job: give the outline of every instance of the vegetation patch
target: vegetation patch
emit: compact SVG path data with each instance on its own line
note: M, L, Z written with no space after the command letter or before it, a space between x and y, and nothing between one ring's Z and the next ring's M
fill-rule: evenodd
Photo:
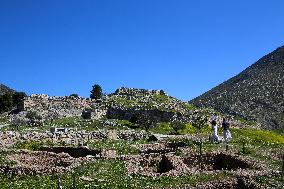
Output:
M87 144L92 148L101 149L112 150L116 150L118 154L138 154L139 152L139 150L135 147L132 145L147 143L147 141L145 140L135 141L117 140L104 139L102 140L96 140L89 143Z

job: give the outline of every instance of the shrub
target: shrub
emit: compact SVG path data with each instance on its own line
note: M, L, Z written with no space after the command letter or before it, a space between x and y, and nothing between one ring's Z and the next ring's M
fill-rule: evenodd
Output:
M75 97L75 98L79 97L79 95L75 93L72 94L68 96L71 97Z
M26 115L26 119L27 118L31 120L41 120L42 118L42 116L37 113L39 112L33 111L28 111Z
M183 123L179 121L175 121L171 123L171 127L174 129L175 133L175 134L179 134L179 131L184 130L186 127L187 126Z
M86 110L84 110L81 115L82 118L85 119L91 119L92 113L92 111L88 109Z
M169 134L174 132L174 130L171 126L169 122L164 122L160 123L157 123L156 127L152 128L151 129L152 132L162 134Z
M178 130L178 133L181 134L191 134L196 133L196 129L193 125L189 124L185 124L185 125L182 129Z

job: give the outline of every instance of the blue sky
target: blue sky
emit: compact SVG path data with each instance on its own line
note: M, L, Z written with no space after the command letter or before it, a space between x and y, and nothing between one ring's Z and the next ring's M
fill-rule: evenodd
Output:
M100 84L108 94L121 86L151 89L163 89L171 95L188 101L237 74L266 54L284 44L284 25L283 0L193 0L58 0L0 0L0 82L20 91L24 91L29 94L36 93L45 93L51 95L68 95L72 93L77 93L82 96L88 96L92 85L96 83Z

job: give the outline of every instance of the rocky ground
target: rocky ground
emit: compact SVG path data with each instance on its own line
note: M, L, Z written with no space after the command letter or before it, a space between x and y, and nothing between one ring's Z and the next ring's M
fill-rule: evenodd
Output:
M204 138L200 149L200 135L195 134L175 135L167 135L155 134L141 130L133 130L125 128L121 130L107 128L96 130L77 130L69 126L67 130L53 133L54 129L36 132L27 130L19 131L0 131L1 150L0 161L1 188L13 187L14 188L28 188L32 187L51 188L56 186L60 176L60 185L66 188L74 184L79 188L99 187L104 188L146 188L150 186L154 188L267 188L280 188L284 186L281 180L281 165L282 159L281 152L284 142L284 137L280 135L277 141L274 136L272 141L265 139L262 144L255 138L246 144L244 151L239 141L244 139L238 129L232 131L235 138L229 145L229 150L225 148L224 144L211 144ZM115 123L111 119L108 123ZM41 182L35 182L39 178Z

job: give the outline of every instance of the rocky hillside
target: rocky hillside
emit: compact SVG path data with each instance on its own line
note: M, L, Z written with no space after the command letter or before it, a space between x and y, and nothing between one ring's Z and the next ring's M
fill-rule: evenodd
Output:
M6 93L13 93L14 91L14 90L2 84L0 84L0 95L2 95Z
M168 95L162 90L148 90L122 87L118 89L114 93L105 96L101 99L95 100L87 99L80 97L64 96L66 97L51 97L47 95L32 95L25 98L21 112L10 115L11 120L16 121L23 120L21 121L29 122L31 118L28 116L31 112L35 112L43 121L67 117L76 117L87 111L91 111L91 119L109 119L128 120L134 123L142 124L149 121L149 124L153 125L154 123L165 122L180 121L186 123L193 123L203 121L209 121L213 115L219 115L219 113L211 109L203 108L198 108L186 102L184 102ZM238 126L241 124L234 121L234 125Z
M223 83L189 102L192 103L199 107L210 107L221 112L237 116L244 119L253 120L260 122L264 128L269 128L284 129L284 45L271 53L265 56L236 76Z
M105 102L108 108L107 112L107 116L111 118L120 119L133 120L137 119L141 119L141 115L149 117L154 121L159 122L167 122L177 118L184 120L186 120L187 115L192 108L188 104L181 101L168 95L162 90L150 90L130 88L126 88L122 87L117 90L106 98Z

